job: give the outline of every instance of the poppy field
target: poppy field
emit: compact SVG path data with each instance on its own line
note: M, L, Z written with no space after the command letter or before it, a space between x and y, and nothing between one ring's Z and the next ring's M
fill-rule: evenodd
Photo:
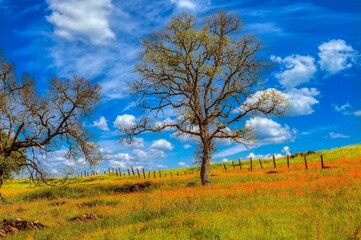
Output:
M304 158L300 157L290 159L290 166L287 167L286 158L276 159L278 167L274 168L272 159L262 160L262 170L258 160L253 161L252 172L249 160L242 160L242 170L237 161L226 163L226 171L223 164L213 164L211 172L212 185L208 187L201 187L198 167L163 171L162 177L140 178L136 176L118 176L114 173L71 179L66 183L54 187L44 186L35 186L25 179L7 181L1 189L2 194L10 204L2 202L0 206L0 218L5 219L25 219L29 221L38 221L44 225L43 229L28 230L7 234L6 239L361 239L361 144L325 151L320 151L307 157L308 169L304 166ZM323 156L325 168L321 168L320 155ZM61 180L54 179L53 184Z

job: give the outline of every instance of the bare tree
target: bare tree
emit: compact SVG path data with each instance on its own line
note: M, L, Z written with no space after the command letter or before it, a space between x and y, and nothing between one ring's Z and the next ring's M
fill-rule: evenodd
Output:
M38 95L35 89L34 82L26 73L19 81L14 73L14 65L7 63L0 53L0 188L4 179L11 177L12 172L17 172L22 168L28 168L31 178L44 180L45 174L40 163L49 152L57 150L62 146L67 146L67 151L66 156L70 159L76 160L83 156L90 164L96 164L100 159L100 155L95 144L91 140L89 133L83 129L83 119L89 115L100 97L100 87L81 77L74 77L69 80L62 80L58 78L54 78L49 85L49 89L41 95Z
M150 39L145 39L143 45L142 60L136 69L140 76L133 84L134 92L140 95L140 106L155 113L156 117L161 112L168 108L172 108L177 112L178 118L161 124L154 124L149 117L143 117L137 125L124 130L129 141L134 135L147 131L158 132L168 128L174 128L179 135L189 135L198 140L201 163L200 177L203 185L210 185L210 166L211 154L214 149L216 140L229 140L247 145L253 138L253 130L246 127L244 123L248 116L259 114L267 115L280 115L284 113L287 103L280 92L274 89L259 91L261 80L260 76L261 70L270 67L266 60L259 60L257 55L262 48L262 43L254 35L245 35L237 39L232 34L238 34L241 29L241 23L238 17L224 12L219 12L206 18L202 26L197 25L196 19L187 13L173 19L163 31L153 33Z

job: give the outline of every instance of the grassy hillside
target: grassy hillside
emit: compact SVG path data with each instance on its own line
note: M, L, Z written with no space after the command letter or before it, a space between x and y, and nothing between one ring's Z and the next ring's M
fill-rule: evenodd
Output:
M242 170L237 166L233 170L232 163L227 163L227 172L222 164L212 164L212 187L201 187L197 168L172 170L162 172L162 178L158 177L145 180L136 176L117 177L113 174L72 179L69 184L53 187L42 186L38 187L30 186L26 180L16 180L6 183L0 191L13 205L0 205L0 217L10 219L20 218L32 221L37 220L46 225L44 230L26 231L12 235L6 239L175 239L361 239L361 144L327 151L318 152L313 155L307 156L308 170L305 169L303 157L291 159L290 169L286 167L286 159L277 159L277 168L274 170L272 160L262 160L264 169L260 169L258 159L253 161L253 172L249 171L249 161L242 161ZM127 193L115 193L115 189L128 184L144 183L146 180L151 185L141 192ZM74 217L86 214L96 214L98 219L86 221L67 221ZM320 169L320 154L322 154L328 168ZM195 182L197 186L187 186L191 182Z

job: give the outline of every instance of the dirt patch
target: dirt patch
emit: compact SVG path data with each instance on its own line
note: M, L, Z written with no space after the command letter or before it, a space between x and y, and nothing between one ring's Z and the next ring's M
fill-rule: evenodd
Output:
M95 220L97 220L100 218L95 214L90 214L86 213L83 215L78 216L68 219L68 221L72 222L76 221L83 222L87 222Z
M197 186L197 183L195 182L190 182L186 185L189 187L193 187Z
M64 201L60 201L62 202L54 202L49 205L51 206L61 206L65 204L67 202Z
M83 203L78 207L83 208L91 208L99 206L99 204L95 202L85 202L87 203Z
M119 193L126 193L141 192L148 188L152 185L150 182L146 182L142 183L138 183L129 185L127 185L114 189L114 192Z
M0 237L5 237L9 235L9 234L13 234L19 232L19 231L32 230L43 229L45 226L38 221L31 222L17 218L18 219L12 220L10 220L4 219L1 226L0 231Z

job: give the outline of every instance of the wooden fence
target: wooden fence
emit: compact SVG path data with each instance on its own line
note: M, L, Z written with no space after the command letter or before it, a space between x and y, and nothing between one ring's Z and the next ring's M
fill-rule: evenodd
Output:
M146 179L150 179L153 175L153 179L160 178L169 177L167 176L173 177L182 175L193 174L194 172L190 172L185 171L183 172L167 170L165 171L157 170L159 171L150 171L146 172L144 168L138 169L140 168L135 168L131 166L131 167L125 170L118 169L112 168L108 168L108 171L103 171L103 174L114 174L118 177L130 177L130 176ZM254 161L251 157L249 160L248 169L244 168L245 161L238 159L238 163L233 161L230 163L234 171L238 166L240 171L245 169L252 172L254 168ZM93 171L83 171L78 174L78 177L83 177L96 176L102 173L97 172L92 170ZM320 165L321 169L328 168L324 162L323 155L320 155ZM307 171L308 169L307 154L304 154L303 157L305 168ZM273 168L276 169L277 167L277 160L274 154L272 157ZM259 168L264 169L264 160L258 158ZM286 159L287 163L287 168L290 168L291 161L290 160L291 156L287 155ZM227 166L224 162L223 165L224 171L227 171ZM242 168L242 161L244 166ZM267 161L271 161L268 158ZM173 175L174 171L176 173Z

